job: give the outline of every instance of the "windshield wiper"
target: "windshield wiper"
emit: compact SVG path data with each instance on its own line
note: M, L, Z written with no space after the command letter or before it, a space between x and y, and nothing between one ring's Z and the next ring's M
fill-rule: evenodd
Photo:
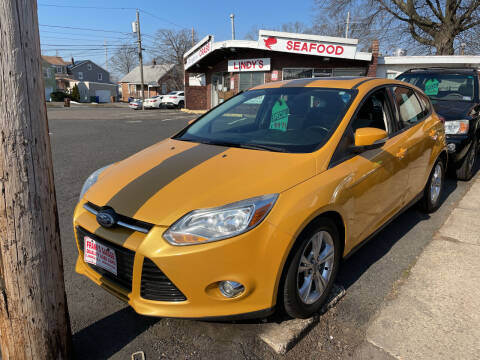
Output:
M273 146L266 145L250 144L239 144L238 146L242 148L257 150L264 150L276 152L286 152L284 148L277 147Z

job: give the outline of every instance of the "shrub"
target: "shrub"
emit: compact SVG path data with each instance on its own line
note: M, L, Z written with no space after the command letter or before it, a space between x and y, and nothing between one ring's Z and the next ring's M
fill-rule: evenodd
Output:
M55 102L63 102L64 100L67 96L67 94L61 91L55 91L50 94L51 100Z

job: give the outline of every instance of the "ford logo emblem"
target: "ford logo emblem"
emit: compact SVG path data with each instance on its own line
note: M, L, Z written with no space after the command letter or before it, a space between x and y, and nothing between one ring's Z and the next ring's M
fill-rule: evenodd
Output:
M96 218L97 222L103 227L107 228L111 228L115 226L118 220L117 215L113 209L103 209L105 210L101 210L97 213Z

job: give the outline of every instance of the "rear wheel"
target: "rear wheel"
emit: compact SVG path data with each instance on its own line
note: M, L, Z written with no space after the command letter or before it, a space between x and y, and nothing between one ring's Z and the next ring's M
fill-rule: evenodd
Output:
M433 168L426 186L424 190L423 197L420 203L421 207L423 211L428 213L436 211L439 207L441 203L441 198L443 193L445 174L445 165L442 159L438 159Z
M283 290L281 294L286 313L292 317L297 318L307 318L319 311L322 305L326 299L331 289L337 273L341 256L341 249L339 235L336 225L329 218L320 218L313 223L308 230L303 233L299 239L298 247L293 247L294 255L289 262L283 284Z
M457 179L466 181L472 179L473 175L477 158L477 141L475 138L470 148L462 162L460 167L456 171L456 175Z

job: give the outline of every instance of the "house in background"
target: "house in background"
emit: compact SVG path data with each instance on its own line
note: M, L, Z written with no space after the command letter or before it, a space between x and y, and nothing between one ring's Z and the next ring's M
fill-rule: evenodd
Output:
M80 102L90 102L94 96L98 101L103 103L110 102L113 96L115 100L117 96L117 85L110 83L110 73L90 60L75 61L73 57L71 62L68 66L68 72L73 79L70 83L69 90L70 92L75 84L78 86L80 94Z
M54 68L54 74L56 82L56 86L54 91L66 91L70 85L70 81L73 80L68 73L68 67L69 63L64 61L63 58L56 56L45 56L41 55L43 60Z
M50 94L54 91L56 91L55 66L52 65L42 58L42 71L44 80L45 96L45 100L48 101L50 100Z
M165 94L173 90L182 90L177 88L175 79L178 78L177 73L179 71L178 67L172 64L156 64L155 61L150 65L143 65L144 79L144 90L145 98L148 98L157 95ZM140 67L138 66L120 80L120 82L122 89L122 101L128 101L128 98L141 98L141 92Z

